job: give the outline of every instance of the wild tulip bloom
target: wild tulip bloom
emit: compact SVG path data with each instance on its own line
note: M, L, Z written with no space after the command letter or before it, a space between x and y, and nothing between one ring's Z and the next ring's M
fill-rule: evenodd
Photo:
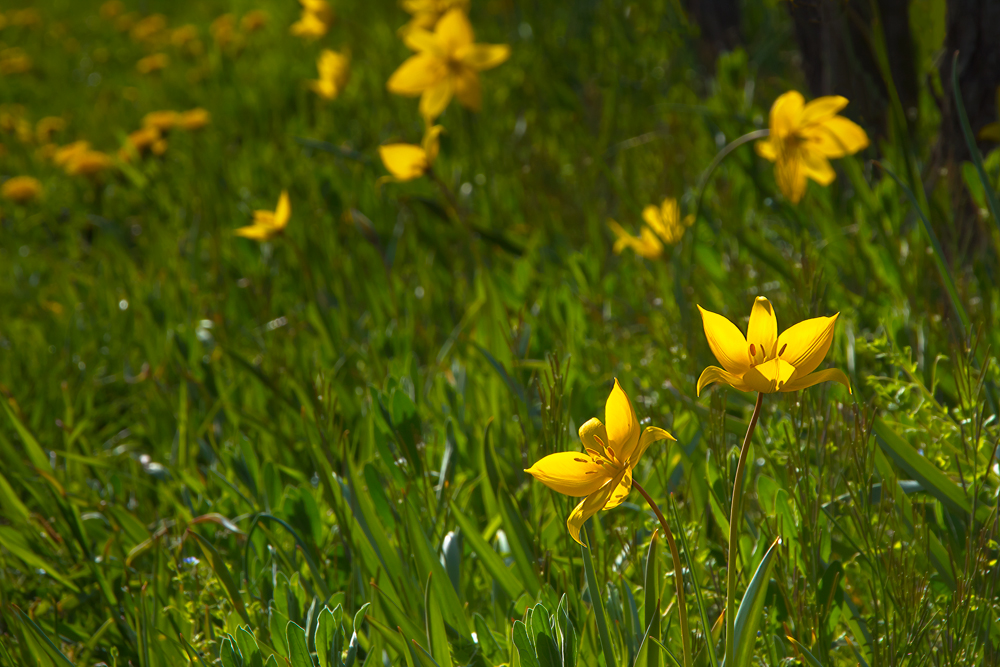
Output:
M258 241L267 241L282 233L287 226L291 213L290 203L287 191L282 191L275 211L263 210L255 210L252 224L233 231L236 235Z
M211 114L203 108L199 107L180 113L177 122L177 126L182 129L189 131L193 131L201 129L207 126L211 121Z
M643 218L647 225L667 244L674 245L680 241L687 227L691 226L694 221L694 216L689 214L682 219L680 215L680 206L675 198L666 197L661 206L649 205L643 211Z
M7 179L0 187L0 196L10 201L20 204L24 204L28 202L39 198L42 193L42 187L40 182L35 178L28 176L17 176Z
M328 31L334 19L333 11L326 0L299 0L302 10L299 20L290 27L290 34L308 39L317 39L324 36Z
M634 236L630 234L619 224L614 220L609 220L608 225L616 237L613 248L614 254L621 254L626 248L630 248L637 254L647 259L657 259L663 255L663 244L654 232L649 227L643 226L640 236Z
M163 110L147 113L142 120L142 124L144 128L148 128L152 127L161 132L169 131L178 123L180 116L178 112L170 110Z
M806 191L807 179L811 179L823 186L829 185L837 176L828 160L856 153L869 145L869 140L863 129L853 122L836 114L848 104L847 98L837 96L822 97L806 104L801 94L791 90L777 98L770 111L769 138L756 141L755 148L758 155L775 163L775 179L782 193L793 203L798 203Z
M421 146L400 143L384 145L379 147L379 154L387 170L392 174L392 178L398 181L409 181L424 175L430 170L439 152L439 136L445 129L440 125L435 125L426 130Z
M438 22L433 32L419 27L409 31L404 36L405 45L418 53L405 61L392 75L386 85L391 93L407 96L420 96L420 112L429 124L445 110L454 95L460 103L475 112L481 109L481 91L479 72L499 65L508 59L510 52L509 45L474 44L474 33L467 17L461 9L451 8Z
M579 435L586 452L563 452L546 456L526 471L554 491L570 496L584 498L570 514L567 524L571 537L582 545L579 535L582 525L592 516L602 509L613 509L624 501L632 488L632 470L649 445L663 439L676 440L667 431L656 427L641 429L631 402L617 380L606 403L606 425L596 418L592 418L580 427Z
M102 173L114 165L114 161L110 156L103 152L89 149L86 149L70 155L65 164L65 168L68 174L73 175L80 175L95 179Z
M404 35L413 29L420 28L427 30L432 30L440 18L449 10L453 8L458 8L467 13L470 5L469 0L403 0L401 4L403 10L412 15L411 21L400 30L400 35Z
M317 60L318 79L309 81L309 86L316 94L325 99L330 100L335 99L343 90L349 78L350 55L346 53L339 53L329 49L324 49Z
M765 393L797 391L825 381L837 381L851 390L849 379L840 369L829 369L813 372L826 357L832 342L834 326L839 313L832 316L809 319L792 326L779 336L777 332L777 321L770 303L765 297L758 296L753 304L746 338L729 319L699 307L708 344L722 367L709 366L702 373L697 384L697 393L712 382L721 382L741 391L753 391Z

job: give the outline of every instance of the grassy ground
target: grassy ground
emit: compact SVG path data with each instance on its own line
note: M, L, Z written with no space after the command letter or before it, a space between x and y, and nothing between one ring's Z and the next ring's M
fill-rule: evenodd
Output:
M330 33L313 43L288 34L301 9L294 2L127 3L125 10L164 15L167 27L145 38L91 2L51 1L25 16L8 7L0 52L31 58L31 70L0 75L0 178L33 175L45 192L31 203L1 201L0 392L0 666L49 665L369 665L660 665L683 659L674 570L655 518L638 494L588 523L589 552L572 542L564 522L574 503L521 472L545 454L580 448L576 428L602 411L617 376L643 423L667 428L679 441L651 446L633 475L666 511L683 558L695 665L715 667L723 652L731 481L755 395L718 386L697 396L694 383L712 358L695 304L727 316L744 330L754 296L770 298L782 329L807 317L841 313L826 363L849 374L854 394L835 383L766 398L752 446L737 564L739 598L760 598L741 664L902 665L990 664L997 657L996 538L997 228L974 170L968 179L983 206L974 259L960 258L947 178L925 193L920 176L937 130L932 90L925 90L911 135L868 127L872 147L836 162L837 180L793 205L776 189L772 165L744 145L724 160L708 182L696 223L657 261L613 252L609 217L638 234L643 207L676 196L685 214L696 212L703 173L725 144L766 125L771 101L789 89L804 90L786 9L775 2L746 7L747 46L707 66L694 28L674 1L577 3L473 2L469 15L479 41L511 45L510 60L482 74L483 112L448 107L434 179L383 183L379 144L421 141L417 101L388 94L384 82L410 53L395 32L409 17L391 0L339 4ZM133 156L94 179L64 173L33 129L43 116L65 119L52 145L84 140L113 156L151 110L209 110L212 123L197 131L172 130L162 155ZM351 78L342 96L325 102L308 89L321 47L351 50ZM285 234L264 245L232 234L258 209L272 209L287 188L293 212ZM942 2L914 15L921 72L935 79ZM234 13L234 37L222 45L208 26L227 10ZM190 23L202 48L171 44L170 31ZM135 64L155 52L170 58L163 71L142 75ZM263 28L247 33L240 18L256 8L267 12ZM751 579L778 536L763 582Z

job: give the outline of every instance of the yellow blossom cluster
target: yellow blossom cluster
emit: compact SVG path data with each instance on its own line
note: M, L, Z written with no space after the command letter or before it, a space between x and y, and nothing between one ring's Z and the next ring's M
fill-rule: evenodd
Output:
M690 214L681 219L679 203L675 199L667 197L661 206L649 205L643 211L643 218L646 224L638 237L630 235L615 220L609 220L609 226L615 235L614 252L619 255L625 248L630 248L639 255L648 259L657 259L663 254L664 244L673 245L680 241L686 229L694 223L694 216Z

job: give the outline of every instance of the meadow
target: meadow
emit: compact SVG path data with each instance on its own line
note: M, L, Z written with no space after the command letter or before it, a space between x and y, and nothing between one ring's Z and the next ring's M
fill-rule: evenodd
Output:
M810 93L787 2L743 3L741 45L713 51L693 15L678 0L547 2L516 0L232 0L10 1L0 19L0 667L351 667L356 665L562 667L1000 665L998 391L1000 220L997 202L1000 126L964 126L970 158L943 165L933 157L942 122L945 1L911 2L915 98L908 108L897 94L881 22L866 25L876 65L863 73L887 92L884 119L860 116L860 101Z

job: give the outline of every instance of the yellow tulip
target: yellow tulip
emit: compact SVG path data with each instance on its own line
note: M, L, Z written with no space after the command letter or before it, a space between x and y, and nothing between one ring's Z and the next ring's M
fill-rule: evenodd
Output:
M379 154L386 168L396 181L408 181L418 178L428 172L434 163L439 152L439 136L444 130L443 126L437 125L427 128L421 146L400 143L384 145L379 147Z
M287 191L282 191L275 211L263 210L258 210L254 212L253 224L234 230L236 235L258 241L267 241L282 233L287 226L291 213L290 203Z
M40 182L35 178L28 176L16 176L4 181L0 189L0 194L6 199L19 204L23 204L40 197L42 193L42 187Z
M203 108L198 107L181 113L179 115L177 126L184 130L191 131L199 130L208 125L211 121L211 114Z
M608 224L616 237L613 249L616 254L620 254L626 248L630 248L639 255L648 259L657 259L663 255L663 244L650 228L644 226L639 237L632 236L614 220L609 220Z
M113 166L114 162L112 158L105 153L88 148L71 154L65 164L65 168L68 174L73 175L82 175L95 179L104 171Z
M339 53L329 49L324 49L321 53L317 62L319 78L315 80L309 81L309 87L317 94L325 99L333 100L341 93L349 78L350 55L346 53Z
M411 21L400 30L400 35L404 36L410 31L416 28L421 28L427 30L432 30L440 18L449 10L453 8L458 8L467 13L471 2L467 0L403 0L401 6L406 12L412 15Z
M145 129L151 127L161 131L167 131L173 128L179 121L180 115L178 112L170 110L163 110L147 113L142 120L142 124Z
M404 38L406 45L418 53L405 61L391 76L387 83L387 89L392 93L407 96L420 96L420 112L429 124L445 110L454 95L460 103L477 112L481 107L481 92L479 71L495 67L507 60L511 51L508 45L475 44L471 24L462 9L452 8L438 22L433 33L420 27L407 32Z
M570 514L567 524L571 537L582 545L579 535L582 525L592 516L602 509L613 509L624 501L632 487L632 470L649 445L663 439L676 440L667 431L656 427L641 429L631 402L616 379L613 389L606 403L606 425L594 417L580 427L579 435L586 452L563 452L546 456L525 471L550 488L565 495L584 498Z
M838 381L851 391L849 379L840 369L829 369L813 372L826 357L832 342L834 326L839 314L805 320L787 329L779 336L777 332L777 322L771 303L764 297L758 296L753 304L746 338L729 319L699 307L708 344L722 367L709 366L702 373L697 384L698 395L705 386L714 382L721 382L741 391L754 391L764 393L797 391L825 381Z
M805 105L803 96L794 90L779 96L770 110L769 137L756 142L755 147L757 154L775 163L775 179L782 193L793 203L798 203L804 195L808 177L823 186L830 185L836 175L828 160L856 153L869 145L869 140L863 129L853 122L836 114L848 104L848 99L838 96L821 97Z
M690 214L681 219L680 208L676 199L667 197L660 207L649 205L643 211L643 219L652 230L666 243L672 245L680 241L687 227L691 226L694 221L694 216Z

